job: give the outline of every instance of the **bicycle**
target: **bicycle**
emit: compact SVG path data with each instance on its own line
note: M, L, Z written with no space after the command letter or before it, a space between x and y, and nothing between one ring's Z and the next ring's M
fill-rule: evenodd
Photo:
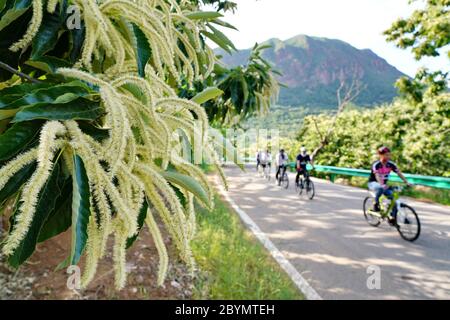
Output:
M393 198L390 200L385 196L380 197L380 212L374 212L372 208L375 203L375 195L373 194L365 198L363 206L364 214L366 220L372 227L378 227L382 221L389 221L389 218L395 207L397 208L396 219L394 223L389 223L391 226L396 228L402 238L407 241L412 242L416 241L419 238L421 230L421 224L418 215L414 209L400 200L400 193L405 189L400 186L390 187L393 192Z
M306 175L305 176L304 180L303 177L299 177L299 182L296 186L296 191L300 196L303 194L304 190L306 190L306 194L309 199L312 201L315 195L315 189L313 181L310 178L309 172L307 170L304 175Z
M266 165L263 169L263 174L264 178L268 180L270 183L271 177L271 167L270 165Z
M260 164L257 171L257 175L261 178L265 177L264 176L264 169L262 165Z
M284 189L288 189L289 187L289 178L286 170L281 170L284 172L281 175L281 171L278 177L278 186L280 186L284 188Z

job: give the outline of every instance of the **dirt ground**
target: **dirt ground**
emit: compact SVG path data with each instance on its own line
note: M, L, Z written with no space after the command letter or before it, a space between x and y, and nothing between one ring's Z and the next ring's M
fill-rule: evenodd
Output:
M192 297L194 279L190 276L186 267L177 259L168 237L164 240L170 251L171 261L167 279L162 287L158 287L156 283L158 264L158 255L151 236L147 230L143 230L139 239L127 253L127 268L129 272L127 285L125 289L119 292L114 289L114 276L112 255L108 254L100 263L95 279L86 290L78 291L69 290L66 284L69 276L65 270L55 271L56 266L68 256L70 242L70 233L66 232L38 246L35 253L24 266L17 271L12 270L6 265L4 257L0 256L0 300L11 299L50 300L58 299L188 299Z

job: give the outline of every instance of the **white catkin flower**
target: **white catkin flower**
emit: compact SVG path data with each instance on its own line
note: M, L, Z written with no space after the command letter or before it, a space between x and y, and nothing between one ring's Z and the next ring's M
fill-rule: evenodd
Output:
M210 201L205 205L212 208L213 190L202 170L182 158L181 131L193 145L194 140L201 143L195 146L204 149L211 158L218 163L208 136L209 125L206 111L199 105L178 97L176 91L169 85L186 79L189 84L205 77L213 70L216 59L212 50L205 45L199 33L204 29L204 22L191 20L185 15L200 8L188 1L166 0L72 0L80 9L86 30L80 60L71 68L61 68L56 72L66 77L78 79L95 87L106 114L101 120L101 129L109 129L109 138L99 141L83 132L76 121L48 121L42 128L38 147L21 154L0 168L0 191L15 174L30 163L37 163L37 168L22 190L16 225L7 238L2 250L6 254L11 255L26 235L33 220L40 191L51 174L56 151L61 150L61 163L65 172L73 172L73 158L75 154L83 160L91 194L91 215L87 230L88 235L82 284L84 288L94 279L98 263L108 249L107 243L110 236L114 238L113 254L116 288L121 289L126 285L126 240L138 233L138 217L145 197L151 206L145 222L152 236L159 255L158 285L162 285L167 273L169 260L163 237L155 219L156 213L178 249L181 258L193 268L195 264L190 246L195 230L194 194L180 188L188 203L183 207L176 193L160 173L170 167L197 180L207 193ZM11 47L15 50L25 49L32 41L41 24L44 10L54 12L59 2L55 0L44 1L32 0L33 16L24 38ZM144 78L137 73L137 56L131 23L140 28L152 52L151 60L146 64ZM108 64L101 66L105 56ZM181 43L186 50L180 49Z
M31 22L25 34L22 39L15 43L10 47L10 50L15 52L26 47L28 45L29 45L37 33L42 22L43 14L43 4L42 0L33 0L32 2L33 10L33 14Z
M152 236L160 258L159 264L158 281L158 285L161 286L166 278L168 267L169 259L166 247L159 228L156 222L150 209L149 209L147 214L146 223Z
M4 187L13 176L23 168L27 165L35 161L38 153L37 147L25 153L18 155L16 158L9 162L0 169L0 190L4 188Z
M56 137L65 133L67 129L59 122L55 121L51 121L46 123L42 129L40 139L37 155L38 166L35 172L23 189L20 200L21 203L18 214L16 214L14 227L12 231L8 236L5 244L2 252L6 255L11 255L25 237L28 231L34 216L40 193L43 187L49 178L53 167L52 159L57 146Z
M115 275L115 284L117 289L120 290L124 288L126 284L127 273L126 262L126 247L127 237L121 229L121 225L117 225L115 229L117 229L115 232L115 238L113 252L114 265Z
M83 276L81 280L82 287L86 288L87 286L93 279L97 270L98 264L101 254L101 249L102 241L101 236L93 217L91 216L88 226L87 232L88 236L88 240L86 246L85 253L86 251L86 258Z
M49 0L47 4L47 11L50 13L54 13L56 9L56 7L59 1L57 0Z

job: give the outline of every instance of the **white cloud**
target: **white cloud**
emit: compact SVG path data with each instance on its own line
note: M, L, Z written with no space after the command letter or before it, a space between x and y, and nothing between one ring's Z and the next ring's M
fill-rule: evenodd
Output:
M227 13L225 19L238 28L239 32L228 30L224 31L236 45L239 49L251 47L255 42L261 42L271 38L279 38L283 40L299 34L339 39L345 41L358 48L362 49L369 48L405 73L413 75L420 66L426 66L432 69L450 70L450 63L445 56L434 59L425 59L419 62L415 61L412 54L408 51L395 48L393 44L386 43L383 33L397 18L408 16L415 9L408 4L408 0L257 0L235 0L238 4L238 9L235 14Z

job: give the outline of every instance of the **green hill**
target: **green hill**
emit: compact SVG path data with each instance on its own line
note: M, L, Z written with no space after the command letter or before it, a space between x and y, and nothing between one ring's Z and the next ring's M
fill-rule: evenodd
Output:
M284 74L279 80L289 88L282 88L280 96L279 104L284 106L329 107L337 106L336 92L342 80L349 86L355 78L362 83L363 87L360 94L354 103L361 106L371 106L391 102L397 93L393 85L396 80L405 75L369 49L360 50L343 41L300 35L285 41L274 39L269 40L265 43L274 46L266 51L262 55ZM215 52L223 57L222 62L229 66L242 65L246 63L251 49L239 51L231 55L220 50Z

